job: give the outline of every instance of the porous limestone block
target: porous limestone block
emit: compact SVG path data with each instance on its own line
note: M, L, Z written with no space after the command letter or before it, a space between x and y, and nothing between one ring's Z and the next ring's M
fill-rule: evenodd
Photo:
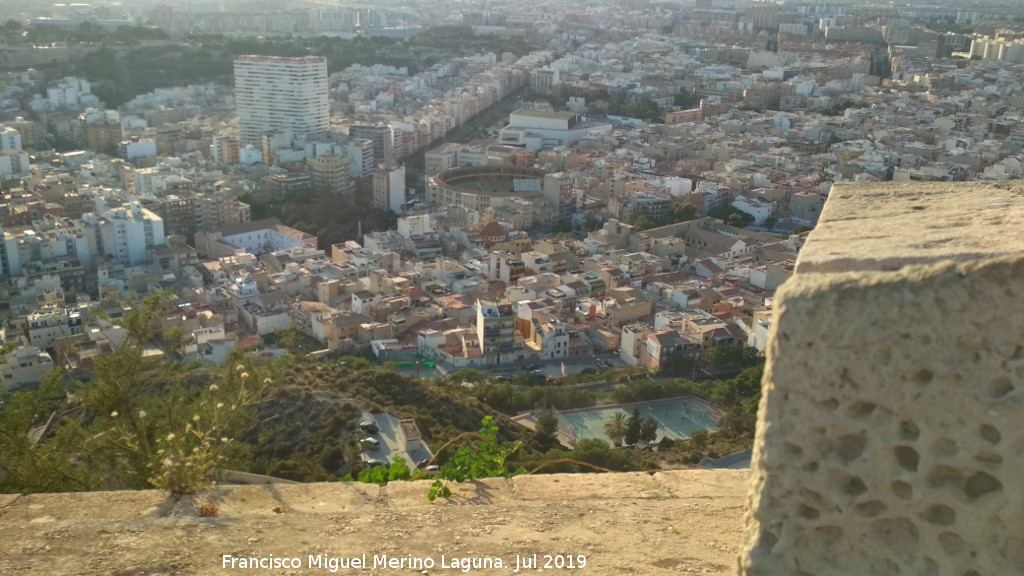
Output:
M898 271L797 274L780 289L764 378L740 571L745 576L904 575L954 576L1024 574L1024 457L1024 258L1013 256L965 263L945 262L906 267Z
M866 184L835 183L816 227L801 250L795 273L841 272L858 270L891 271L909 264L933 263L942 260L969 261L1024 253L1024 181L1001 181L997 182L947 182L913 183L890 182Z

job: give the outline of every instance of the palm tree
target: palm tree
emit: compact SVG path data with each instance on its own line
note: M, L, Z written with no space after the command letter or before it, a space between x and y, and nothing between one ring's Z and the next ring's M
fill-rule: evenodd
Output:
M627 417L625 413L620 411L615 413L611 421L605 422L604 430L606 434L616 447L621 447L627 428Z

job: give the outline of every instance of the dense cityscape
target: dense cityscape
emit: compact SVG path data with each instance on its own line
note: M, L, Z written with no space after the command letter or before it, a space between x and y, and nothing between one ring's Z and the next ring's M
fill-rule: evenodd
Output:
M216 390L233 390L239 411L222 455L238 471L306 481L332 479L402 462L435 473L447 441L476 430L484 416L499 416L503 441L524 443L509 463L530 468L561 459L550 471L749 466L763 357L772 325L774 292L793 275L796 259L835 183L1000 181L1021 179L1024 159L1024 9L1014 1L943 6L847 3L815 4L706 0L691 2L411 2L400 5L198 0L181 3L43 4L7 1L0 45L0 306L4 318L0 367L0 487L9 492L165 487L177 468L151 453L114 444L87 450L75 442L115 428L125 439L161 438L193 416L216 405Z

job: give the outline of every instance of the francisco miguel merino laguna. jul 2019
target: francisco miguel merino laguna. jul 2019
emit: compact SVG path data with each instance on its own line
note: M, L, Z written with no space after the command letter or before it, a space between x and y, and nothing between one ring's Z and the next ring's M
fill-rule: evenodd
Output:
M543 568L566 569L585 569L587 561L585 555L565 555L561 554L549 555L516 555L509 562L500 557L449 557L442 554L439 561L429 556L420 557L411 555L400 557L384 555L375 555L369 558L365 554L354 556L309 555L305 564L300 557L281 556L241 557L225 554L222 558L222 568L247 569L315 568L335 573L342 569L386 568L401 569L432 569L436 567L443 569L458 570L464 573L482 569L509 569L514 575L522 570Z

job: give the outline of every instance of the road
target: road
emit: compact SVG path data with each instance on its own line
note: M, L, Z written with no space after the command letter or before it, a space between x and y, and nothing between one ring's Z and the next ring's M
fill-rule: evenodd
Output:
M513 365L499 365L472 367L491 374L506 376L519 372L531 372L535 370L541 370L541 374L546 377L557 378L562 375L562 367L564 363L566 375L578 374L588 368L601 372L610 369L606 367L608 363L613 368L620 368L628 366L614 353L602 353L604 354L577 356L560 359L534 360ZM595 363L598 359L603 363L599 368Z
M377 423L380 432L373 434L364 434L364 436L376 439L380 441L379 447L375 449L367 449L365 453L366 459L377 459L391 464L397 456L405 459L407 465L412 469L416 467L417 462L432 458L431 452L423 441L423 449L406 452L405 447L401 445L398 438L399 418L391 414L377 413L363 413L363 420L371 420Z
M453 142L460 143L479 130L497 128L508 119L508 114L516 110L522 103L522 96L526 88L523 87L508 94L498 102L477 114L461 126L454 129L448 134L431 142L405 159L408 168L422 174L425 169L425 153L444 144Z
M618 353L600 353L602 354L573 357L562 359L535 360L513 365L500 365L474 366L470 368L498 376L507 377L519 372L534 372L532 366L537 366L543 376L554 379L561 377L562 365L564 363L566 375L578 374L589 368L602 372L613 369L630 367L618 357ZM741 368L711 373L700 367L695 372L675 375L667 375L656 373L646 377L653 379L673 379L680 378L698 382L711 380L720 381L733 379L745 369ZM586 384L574 385L580 388L613 389L616 383L599 383L594 385ZM459 370L455 367L448 365L443 367L448 375ZM599 368L595 363L598 359L603 363Z

